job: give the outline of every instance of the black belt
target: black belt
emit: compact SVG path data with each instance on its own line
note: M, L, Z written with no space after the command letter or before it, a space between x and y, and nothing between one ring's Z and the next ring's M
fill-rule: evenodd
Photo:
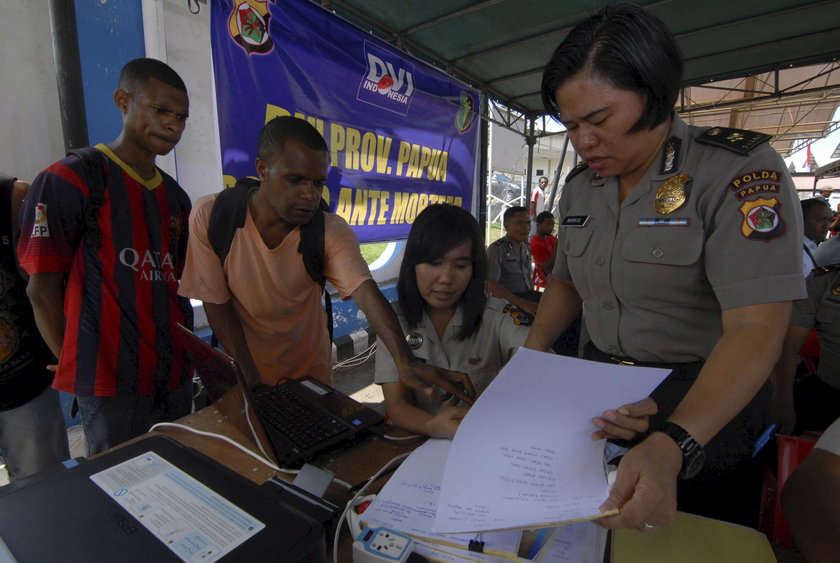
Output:
M590 341L584 347L583 358L606 363L644 367L668 369L676 373L680 373L684 371L692 372L696 374L705 362L703 361L678 363L674 362L667 363L642 361L629 357L609 354L600 350Z

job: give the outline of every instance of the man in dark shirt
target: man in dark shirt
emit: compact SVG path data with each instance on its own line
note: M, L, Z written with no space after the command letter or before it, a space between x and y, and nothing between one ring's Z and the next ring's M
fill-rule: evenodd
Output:
M19 232L17 216L29 185L14 178L0 174L0 446L10 479L21 478L40 472L70 457L64 419L61 411L58 392L50 387L55 374L46 367L56 361L38 332L30 303L26 295L26 283L19 271L14 248Z

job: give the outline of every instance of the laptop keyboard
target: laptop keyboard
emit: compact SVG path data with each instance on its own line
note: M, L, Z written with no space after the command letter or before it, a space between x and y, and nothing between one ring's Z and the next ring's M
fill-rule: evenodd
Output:
M304 455L336 437L344 437L348 432L348 428L341 421L309 404L285 385L281 385L262 389L255 397L261 416L300 450Z

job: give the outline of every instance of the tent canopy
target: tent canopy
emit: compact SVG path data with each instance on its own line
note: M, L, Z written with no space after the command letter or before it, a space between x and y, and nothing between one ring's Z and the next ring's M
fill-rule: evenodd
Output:
M665 22L675 35L685 58L684 92L677 106L689 122L701 125L711 124L759 130L774 136L774 147L783 155L789 153L796 139L820 138L830 132L831 119L840 98L840 1L767 0L746 2L726 0L643 0L639 2ZM576 24L610 2L584 0L323 0L319 4L413 55L432 64L461 79L511 109L533 120L544 113L539 92L542 68L558 44Z

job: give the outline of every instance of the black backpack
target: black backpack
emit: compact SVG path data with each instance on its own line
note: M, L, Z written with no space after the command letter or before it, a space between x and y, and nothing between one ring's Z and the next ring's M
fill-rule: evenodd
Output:
M254 189L259 188L259 181L252 178L243 178L238 180L233 187L222 190L217 196L212 207L208 227L208 241L223 264L228 255L236 229L244 227L248 207L249 193ZM329 211L329 205L321 198L318 210L309 224L301 226L301 238L298 250L303 256L304 266L311 279L321 286L324 296L325 309L327 314L327 326L331 342L333 337L333 319L330 295L325 288L326 280L324 273L324 244L325 222L324 213Z

